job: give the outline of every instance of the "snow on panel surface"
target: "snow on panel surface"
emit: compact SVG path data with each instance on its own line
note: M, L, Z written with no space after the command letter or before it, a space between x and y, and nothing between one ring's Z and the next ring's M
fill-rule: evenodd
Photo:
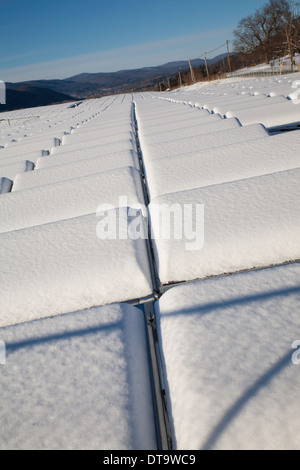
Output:
M149 113L146 108L138 112L139 108L137 106L137 110L136 114L139 125L139 129L142 129L145 133L156 127L162 125L162 128L169 126L170 124L177 127L181 125L186 128L185 123L190 124L192 118L195 123L213 122L216 121L220 121L220 116L213 116L207 111L189 107L185 110L184 108L178 109L169 106L164 112L159 111L156 107L154 112L150 114Z
M244 94L220 94L216 93L208 94L205 93L201 94L199 89L199 95L195 94L195 95L188 93L189 99L191 99L191 104L202 109L207 110L211 112L215 112L216 107L221 107L231 105L235 107L241 105L245 106L259 105L259 103L264 102L268 99L266 95L254 96L249 93ZM223 115L223 112L219 113ZM180 98L181 93L179 93Z
M269 137L269 135L265 128L259 124L254 124L254 125L225 130L214 133L206 134L189 138L184 138L162 142L157 144L148 145L142 149L143 155L145 161L158 159L174 155L193 152L199 150L203 150L211 148L216 148L235 143L245 142L265 137Z
M86 123L83 125L79 126L71 131L71 135L76 135L88 133L97 131L101 135L115 135L116 131L123 132L132 131L132 119L129 113L124 115L122 114L123 117L119 117L113 118L106 113L101 120L93 121L90 123Z
M1 177L5 177L9 179L14 180L19 173L31 172L32 169L33 171L34 166L33 162L24 160L26 161L22 161L15 163L5 165L1 165L1 160L0 163L0 173Z
M144 197L139 172L131 167L112 170L108 172L100 173L38 187L21 191L16 191L4 196L0 200L0 210L1 214L0 229L1 233L70 218L88 214L96 213L98 206L106 203L116 208L121 204L131 206L135 205L139 206L144 205ZM126 202L120 201L120 197L127 197Z
M85 148L88 146L92 146L99 145L103 146L106 144L111 144L116 141L127 140L134 143L134 136L132 132L118 133L116 128L116 135L112 135L90 139L80 135L80 138L74 139L73 138L66 144L60 147L64 149L73 150ZM60 148L56 150L55 146L51 151L52 154L60 153Z
M112 128L111 134L105 130L101 131L101 126L98 127L100 128L89 132L88 131L66 135L64 137L62 140L62 145L73 145L77 144L81 145L84 142L88 142L92 141L100 143L108 143L114 140L117 136L119 141L120 140L128 138L133 138L132 129L128 130L124 130L117 127Z
M76 178L90 175L127 166L132 166L139 170L139 164L137 156L134 152L129 152L125 154L111 155L109 158L105 157L101 157L75 161L70 163L62 164L42 169L35 170L34 172L20 174L16 177L13 188L14 191L24 189L26 189ZM60 163L60 160L55 160L59 163Z
M102 151L97 147L95 147L73 151L63 153L63 154L54 155L50 155L46 157L39 158L37 162L36 169L41 169L70 163L88 159L102 157L103 159L103 167L107 170L118 168L124 166L124 162L126 162L131 159L135 162L133 166L137 167L136 163L137 161L137 155L136 151L132 149L130 145L126 145L127 149L122 149L114 153L107 153Z
M289 101L279 104L270 105L265 107L253 108L240 111L229 111L226 115L228 118L233 117L237 117L242 125L246 126L255 123L261 123L268 128L275 127L292 123L300 122L300 105L295 105L292 101Z
M5 365L0 366L0 422L0 449L5 450L50 450L54 449L73 450L155 450L156 446L149 374L147 367L147 357L144 321L141 311L128 305L117 305L102 307L0 329L0 338L6 342L7 356Z
M243 125L248 125L254 123L261 123L267 127L273 127L282 126L300 121L300 108L292 102L295 91L292 84L300 78L300 74L296 73L285 76L243 79L235 78L224 80L220 80L213 83L199 83L187 88L178 90L174 92L169 93L169 100L179 103L186 103L215 112L217 112L228 117L237 117Z
M190 126L179 129L170 130L166 132L160 132L159 130L150 135L144 136L142 131L140 134L140 140L141 144L146 146L149 145L160 143L167 141L177 140L181 138L192 138L198 136L215 132L221 132L225 130L230 129L240 128L240 123L235 119L225 119L227 120L216 121L216 122Z
M42 151L42 150L30 152L27 153L20 150L14 155L12 156L6 156L5 158L5 153L2 153L0 148L0 164L3 165L7 165L15 163L19 163L24 161L24 159L28 160L34 163L36 163L37 162L39 158L44 157L44 156L49 154L49 151Z
M39 140L35 140L31 142L20 142L13 146L13 144L9 147L2 149L1 154L4 158L13 157L19 154L29 154L32 152L42 151L46 151L54 147L54 148L59 144L56 138L51 139L47 139L44 137Z
M300 339L299 309L300 305L300 264L279 267L230 276L172 288L156 303L156 312L159 323L160 336L168 386L168 396L173 418L176 449L188 450L213 449L219 450L270 449L300 450L300 410L298 404L300 381L299 366L293 365L292 356L295 351L292 347L293 342Z
M156 119L156 123L151 125L145 126L143 117L139 123L139 130L141 130L141 134L144 136L157 132L161 133L175 130L176 129L181 129L191 127L197 125L201 125L210 124L219 122L223 119L219 115L207 114L205 117L202 115L198 117L192 114L192 115L182 117L177 121L166 119L166 122L164 124L160 119Z
M251 97L246 101L240 97L239 101L233 102L231 100L225 104L219 103L213 108L213 112L218 113L224 117L228 111L235 112L242 110L246 111L252 108L259 108L280 103L286 103L287 99L282 96L278 96L274 98L260 96Z
M216 149L197 152L159 159L148 162L146 169L147 179L149 191L152 198L168 193L182 191L251 177L300 167L300 132L295 131L274 136L267 139L260 139L240 144L229 145Z
M139 239L135 241L129 239L101 239L97 237L97 226L102 219L93 215L85 216L7 233L0 235L0 283L1 287L0 306L0 326L6 326L49 316L53 316L95 306L143 298L151 294L153 289L151 280L145 241ZM111 214L129 224L126 209L119 209Z
M287 171L188 191L169 194L152 200L149 206L152 225L154 249L160 280L162 284L196 279L258 267L262 267L300 259L300 219L299 215L300 183L300 168ZM163 211L166 206L171 215L173 210L177 215L171 225L170 235L162 237L162 223L158 220L157 211ZM197 213L197 205L204 205L204 247L195 251L196 242L202 241L200 235L203 230L203 223L201 212ZM189 216L188 208L192 214L185 226L183 215ZM183 235L181 239L176 239L180 230Z
M93 153L93 149L97 149L98 154L94 156L98 156L106 154L116 153L128 150L136 149L135 141L128 138L129 139L118 140L116 139L109 143L105 144L100 144L96 146L95 143L89 145L86 142L83 146L79 147L69 145L51 148L51 155L58 155L63 156L67 154L71 156L77 152L82 151L82 154L86 156L82 158L88 158L91 150Z

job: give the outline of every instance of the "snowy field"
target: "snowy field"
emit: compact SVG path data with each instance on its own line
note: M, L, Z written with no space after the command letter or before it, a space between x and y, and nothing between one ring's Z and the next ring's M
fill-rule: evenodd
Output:
M0 136L0 449L103 449L109 450L158 449L300 449L300 419L298 399L300 384L300 282L300 219L299 212L300 190L300 73L264 78L237 78L197 84L171 92L128 94L31 109L1 113ZM166 411L162 417L159 404L166 400ZM161 393L153 385L159 380Z

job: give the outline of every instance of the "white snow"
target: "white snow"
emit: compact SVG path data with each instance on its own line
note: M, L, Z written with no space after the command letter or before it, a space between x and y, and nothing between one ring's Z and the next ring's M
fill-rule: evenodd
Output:
M268 128L286 125L287 124L300 122L300 106L295 104L291 100L283 103L278 104L274 104L266 106L255 107L239 111L230 111L225 114L229 118L234 117L238 118L242 125L246 126L257 122L261 123Z
M24 189L26 189L76 178L86 176L119 168L131 166L139 170L139 165L137 153L128 151L128 152L115 155L104 156L75 161L69 163L61 164L60 158L50 157L52 164L54 159L58 165L50 166L44 168L38 169L32 172L18 174L14 182L13 191ZM43 157L41 163L45 160L50 160L47 158Z
M156 450L156 444L148 363L144 321L142 311L123 303L73 313L49 319L40 320L0 329L0 337L6 344L7 355L6 364L0 367L0 422L0 449L8 450Z
M300 381L299 366L292 364L292 343L300 338L299 310L300 306L300 264L292 265L235 275L172 288L156 304L156 311L159 327L162 353L167 379L167 394L173 425L175 449L184 450L212 449L217 450L297 450L300 446L299 426L300 414L298 403Z
M6 149L0 149L0 165L3 166L10 165L15 164L13 163L19 164L25 160L23 159L25 159L34 163L35 163L39 160L38 159L43 157L49 154L49 150L44 150L30 151L27 153L19 149L13 154L9 156L6 155Z
M170 131L180 130L186 128L192 127L197 125L199 127L203 125L215 123L221 121L221 116L218 115L208 114L196 116L195 114L191 113L193 117L182 116L176 120L172 119L172 115L167 119L157 119L161 116L158 114L156 118L155 123L151 122L149 125L145 125L145 120L143 119L139 124L139 128L140 132L143 136L147 136L150 134L162 133Z
M129 139L129 138L118 140L118 138L112 139L111 138L111 142L104 144L99 143L99 144L83 142L82 145L76 146L67 145L63 146L56 147L51 149L51 155L55 156L59 155L63 157L69 155L71 157L79 152L87 158L94 156L98 156L115 153L131 150L136 151L136 147L135 140ZM93 154L97 151L97 155Z
M133 147L135 142L133 132L126 132L120 133L120 135L117 131L115 135L111 135L100 137L98 136L92 139L80 135L80 138L75 139L72 135L72 140L65 144L60 148L55 147L51 150L51 154L54 155L60 153L61 149L69 151L79 149L83 149L87 147L91 147L97 145L105 146L105 144L112 144L116 141L124 141L128 140L129 142L133 142Z
M117 150L116 153L107 153L97 146L79 150L66 152L55 155L51 155L39 158L36 165L35 169L41 169L81 161L79 160L84 160L101 157L103 162L103 169L108 170L121 167L126 165L128 161L134 161L132 166L136 167L137 157L136 151L132 149L133 148L127 141L122 150Z
M299 201L300 196L299 131L274 135L265 128L293 124L300 119L293 82L300 79L300 74L277 77L220 80L198 84L167 93L143 93L111 96L0 114L0 189L13 192L0 195L0 349L4 340L7 347L7 364L0 360L0 449L153 449L157 446L149 369L149 353L145 333L143 302L154 302L159 286L163 294L173 282L184 284L171 289L155 302L160 341L154 348L162 354L162 384L166 389L175 449L221 448L299 448L298 370L291 360L298 334L300 234ZM149 192L150 241L139 236L138 224L146 224L145 189ZM170 221L169 237L162 237L161 229L167 228ZM161 286L152 285L156 273ZM138 309L123 303L140 304ZM144 218L135 212L139 207Z
M150 195L152 199L164 194L192 189L262 175L300 167L300 135L298 131L291 132L257 140L238 144L229 145L216 149L195 152L149 161L146 168L148 186Z
M228 129L235 129L240 128L241 125L237 119L233 118L234 119L227 119L218 121L211 123L208 121L200 125L190 125L189 127L160 132L159 129L151 134L143 135L143 130L140 134L140 141L142 146L158 144L168 141L177 140L181 138L184 139L192 138L196 136L200 136L206 134L210 134L216 132L221 132Z
M54 147L59 146L59 139L55 138L46 138L46 136L42 136L37 139L32 139L29 137L25 139L20 142L13 143L8 147L3 149L2 148L0 158L3 154L3 158L13 157L16 155L25 154L29 154L36 151L46 151Z
M91 130L84 130L84 132L74 132L63 137L62 142L62 146L69 145L80 144L83 142L98 141L98 143L105 143L110 142L115 139L117 133L118 140L122 140L126 138L133 138L132 126L133 125L129 124L125 127L124 125L116 127L115 125L110 128L106 128L101 131L99 129Z
M174 282L192 280L259 267L267 266L300 259L300 220L298 207L300 195L300 168L292 170L186 191L169 194L152 200L149 207L155 256L160 280L163 285ZM163 210L166 206L168 210L166 217L179 207L180 211L170 225L170 237L161 235L162 225L157 219L157 209ZM202 249L192 250L186 246L197 241L197 233L203 231L203 221L197 213L197 205L204 205L204 245ZM189 223L191 234L186 235L189 228L183 224L185 205L191 209L191 215ZM178 230L181 230L182 237L178 239Z
M4 165L2 165L0 160L0 173L1 177L5 177L12 180L15 180L16 176L20 173L31 172L34 168L34 163L30 161L26 160L18 162Z
M300 118L300 108L292 100L295 95L295 84L300 78L300 73L289 74L289 75L269 77L237 78L207 82L198 83L190 87L178 89L174 92L169 93L168 98L170 102L181 104L187 104L211 111L227 117L235 117L239 119L242 125L248 125L254 123L261 123L268 128L299 122ZM165 94L157 94L160 98L167 99Z
M258 124L254 124L250 126L240 127L232 129L228 129L214 133L214 132L197 136L197 133L193 137L185 138L180 138L149 145L142 149L144 159L146 164L148 160L153 160L163 158L174 155L193 152L207 149L216 148L235 143L245 142L265 137L269 137L268 133L262 125Z
M139 171L131 167L126 167L104 172L97 173L91 175L20 191L15 191L0 198L0 210L1 214L0 225L0 233L6 232L66 219L88 214L95 214L99 205L108 204L117 208L120 204L124 205L124 202L120 201L120 197L126 197L125 205L131 207L144 205L144 198Z
M97 226L102 219L94 214L11 232L0 234L0 283L1 287L0 306L0 326L5 326L101 305L144 298L150 295L153 289L151 279L145 240L132 240L128 237L123 239L98 239L97 234ZM129 225L131 219L127 217L127 209L119 209L111 214Z
M233 114L242 111L246 111L253 108L258 108L278 104L286 103L287 101L286 97L282 96L276 96L275 98L269 97L262 95L257 96L250 96L247 100L239 98L239 99L236 103L228 102L228 100L226 104L222 104L222 102L214 107L213 110L214 113L218 113L222 116L226 116L229 112ZM260 122L259 120L254 122Z

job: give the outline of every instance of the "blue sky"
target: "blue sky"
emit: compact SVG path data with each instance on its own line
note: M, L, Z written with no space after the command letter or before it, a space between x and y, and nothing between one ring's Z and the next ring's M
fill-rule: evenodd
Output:
M242 17L252 13L267 2L263 0L253 0L249 2L238 0L217 1L187 0L72 0L54 0L50 1L38 0L0 0L0 80L15 82L23 80L65 78L83 72L107 72L162 64L174 60L186 60L201 57L206 51L209 58L226 51L225 41L232 41L232 32Z

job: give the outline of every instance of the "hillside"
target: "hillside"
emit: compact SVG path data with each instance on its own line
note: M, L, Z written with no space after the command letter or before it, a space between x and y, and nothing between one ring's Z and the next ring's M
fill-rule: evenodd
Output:
M6 89L6 104L4 105L0 104L0 112L6 111L10 111L19 109L36 107L41 106L45 106L57 103L60 103L68 101L74 101L74 97L67 94L56 91L46 88L41 88L36 86L24 85L18 85L12 88L8 83Z
M91 98L101 96L119 93L133 92L147 89L151 89L160 81L166 80L181 71L185 71L189 70L189 65L187 60L171 62L158 66L135 69L121 70L116 72L106 73L85 73L59 80L33 80L24 82L12 83L7 83L7 106L0 106L0 112L3 111L38 106L42 106L68 100ZM204 65L204 60L200 59L191 60L192 66L196 68ZM224 55L222 55L208 61L209 65L214 64L223 59Z

